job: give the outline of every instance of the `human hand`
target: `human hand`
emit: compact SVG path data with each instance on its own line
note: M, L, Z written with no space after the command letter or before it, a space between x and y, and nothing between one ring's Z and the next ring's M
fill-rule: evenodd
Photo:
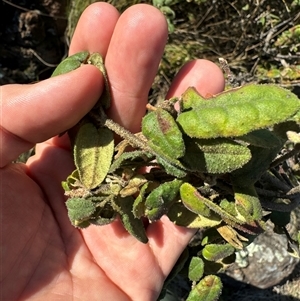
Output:
M195 231L175 226L165 217L147 227L148 244L143 244L127 233L119 221L102 227L92 226L84 230L75 229L68 219L64 194L61 184L74 168L67 135L56 136L75 125L94 105L103 91L104 83L101 73L95 67L85 65L72 72L30 85L9 85L1 87L1 132L0 164L2 244L1 297L3 301L26 300L156 300L165 279ZM87 8L80 19L70 47L70 55L83 50L101 53L105 58L105 62L110 81L113 100L109 113L110 117L133 132L139 131L147 100L148 93L155 75L167 38L167 26L163 15L153 7L146 5L133 6L120 16L112 6L106 3L95 3ZM204 95L222 91L224 84L222 72L213 63L203 60L187 63L175 78L167 97L178 96L189 86L194 86ZM10 164L18 155L36 144L36 154L25 164Z

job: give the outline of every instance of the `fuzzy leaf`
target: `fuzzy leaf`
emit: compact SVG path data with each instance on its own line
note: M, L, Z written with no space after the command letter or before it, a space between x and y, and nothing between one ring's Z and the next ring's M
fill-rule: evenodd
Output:
M256 193L254 186L249 184L249 186L240 188L241 187L234 187L234 195L236 207L236 211L241 215L242 215L246 222L249 222L255 220L260 220L262 217L262 209L260 201Z
M87 51L82 51L84 52L80 52L68 57L61 62L56 68L52 74L51 78L52 77L66 73L67 73L76 69L80 67L82 63L84 63L87 59L89 55L89 52Z
M231 201L229 201L226 199L222 199L220 203L219 204L220 207L231 215L234 216L238 215L237 214L235 206L235 203Z
M135 217L137 218L141 218L145 213L145 195L146 193L150 182L146 182L141 188L139 194L136 198L133 204L133 207L132 211Z
M199 100L198 104L194 101L190 102L190 109L183 105L183 112L178 116L177 121L180 125L185 133L191 137L202 138L233 137L241 136L255 130L272 126L278 123L283 122L294 115L300 108L300 102L297 96L290 91L274 85L261 85L251 84L238 88L232 89L216 95L206 101L199 95Z
M258 147L249 145L249 148L251 152L252 157L249 162L244 165L243 168L236 170L231 173L232 181L236 186L245 187L255 183L269 167L271 163L277 155L281 147L279 146L271 149Z
M113 209L109 204L105 204L105 206L103 207L98 207L93 215L93 217L89 220L90 224L96 225L100 226L109 224L113 222L116 218L116 213Z
M204 105L207 100L207 99L202 97L194 87L190 87L186 89L186 90L181 96L179 104L180 104L180 112L186 111L192 108L199 106L203 103Z
M203 172L214 174L220 174L230 172L239 168L246 164L251 158L251 153L248 148L232 140L224 138L210 139L193 139L185 136L186 148L186 154L181 160L188 169Z
M206 260L211 261L217 261L224 258L229 256L234 253L235 249L231 244L227 243L225 244L207 244L202 251L202 255Z
M62 186L63 188L66 192L71 190L73 188L79 187L78 186L79 183L80 185L78 171L76 168L67 178L66 181L62 181Z
M222 283L219 277L218 277L214 275L208 275L199 282L192 290L189 294L188 299L187 297L186 301L217 301L222 291Z
M71 198L67 200L66 204L68 211L68 215L71 222L74 226L78 227L82 227L81 223L82 224L86 224L84 222L89 220L96 210L96 206L95 205L91 200L80 198Z
M187 209L182 203L176 203L172 205L167 214L168 218L175 224L179 226L190 228L203 228L212 227L216 226L220 224L222 220L220 216L219 216L213 212L211 214L209 218L202 216L196 214Z
M159 108L149 113L143 118L142 123L142 130L143 134L148 140L149 146L155 151L162 152L167 156L171 158L176 159L183 156L185 151L184 140L183 142L182 134L171 114L164 110Z
M299 126L300 122L300 110L298 110L295 115L294 115L289 119L295 121Z
M203 277L204 271L204 264L203 260L199 257L194 257L196 256L192 257L189 267L188 276L191 281L198 281Z
M270 131L271 130L263 129L259 129L261 130L256 130L238 138L238 139L246 142L254 146L265 148L272 148L280 146L282 143L277 136Z
M182 203L184 204L186 208L195 213L201 215L205 217L209 217L211 212L209 208L205 205L201 199L199 199L197 189L190 184L189 183L185 183L181 185L180 190L180 195Z
M157 163L163 168L164 168L167 173L174 176L178 178L182 178L186 176L187 174L183 165L178 160L166 157L167 156L160 157L162 156L157 156Z
M143 223L141 219L135 217L132 211L134 200L132 197L127 197L123 198L119 197L120 198L116 198L115 202L116 204L119 208L119 212L122 223L127 231L136 238L143 243L147 243L149 241L148 240Z
M179 189L183 181L175 179L175 180L168 182L163 183L151 192L146 199L145 204L145 215L152 221L159 220L163 214L167 213L170 203L174 201L179 193Z
M97 129L92 123L85 123L80 128L75 139L74 156L75 164L79 173L80 180L87 189L92 189L98 186L105 178L109 170L114 151L114 142L113 133L109 129L103 128Z
M142 163L148 160L150 161L154 156L152 154L142 151L133 151L129 152L125 152L121 154L118 158L114 160L110 167L109 173L113 173L114 172L122 166L122 167L126 166L130 166L131 161L138 162L142 162Z
M106 109L108 109L110 106L110 98L111 100L109 81L108 83L108 78L106 70L103 59L101 55L101 54L96 52L90 55L87 61L88 63L93 65L99 69L103 76L105 84L105 90L101 97L101 105Z

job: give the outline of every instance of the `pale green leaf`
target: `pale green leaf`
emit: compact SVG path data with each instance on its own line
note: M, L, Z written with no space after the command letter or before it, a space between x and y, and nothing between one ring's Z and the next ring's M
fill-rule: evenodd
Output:
M171 202L173 202L179 194L179 189L183 181L175 179L175 180L168 182L163 183L151 192L146 199L145 204L145 215L152 221L160 219L162 215L163 215L167 212Z
M300 102L297 96L288 90L275 85L262 85L250 84L242 87L229 90L216 95L209 99L204 100L199 93L199 103L193 101L188 105L192 107L185 110L178 116L177 121L180 125L185 133L191 137L201 138L232 137L242 136L252 131L272 126L278 123L285 121L294 115L300 108Z
M104 128L97 129L92 123L85 123L80 128L75 139L74 156L75 164L78 170L81 183L88 189L92 189L100 185L105 178L110 168L111 163L114 151L114 141L113 132L108 129Z
M189 228L202 228L213 227L219 225L222 221L221 217L218 215L212 212L209 218L199 215L196 214L187 209L182 203L176 203L172 205L167 214L168 218L175 224L179 226L181 226Z
M202 254L205 259L209 261L217 261L231 255L235 252L235 249L231 244L227 243L225 244L209 244L205 245L204 249L202 250Z

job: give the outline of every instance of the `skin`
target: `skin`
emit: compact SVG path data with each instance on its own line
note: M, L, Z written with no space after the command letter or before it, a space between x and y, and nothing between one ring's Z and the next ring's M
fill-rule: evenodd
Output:
M67 135L57 136L76 124L93 106L101 94L104 86L102 75L94 66L83 66L73 72L30 85L7 85L1 87L0 167L1 235L1 301L22 300L119 300L156 300L166 277L195 231L175 226L165 217L147 227L148 244L142 244L126 232L119 221L100 227L92 226L82 231L71 226L64 203L65 199L60 183L74 168ZM141 4L133 6L120 16L114 7L106 3L95 3L86 9L80 20L70 47L70 55L80 51L99 52L104 56L112 90L113 101L109 116L133 132L139 131L147 100L147 95L157 70L167 38L167 26L164 16L153 7ZM223 91L224 83L222 72L215 64L204 60L196 60L185 65L174 80L167 97L178 96L190 85L194 85L203 96ZM25 164L10 164L13 159L36 144L36 154Z

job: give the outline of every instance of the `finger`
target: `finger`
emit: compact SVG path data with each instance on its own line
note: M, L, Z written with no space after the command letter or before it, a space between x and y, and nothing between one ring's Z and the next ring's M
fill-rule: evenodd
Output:
M70 45L69 54L71 55L80 51L88 50L91 53L98 52L105 56L107 52L108 46L115 26L119 17L119 12L110 4L103 2L92 4L83 12L79 20Z
M27 150L35 144L67 130L76 124L94 105L103 91L103 78L101 73L93 66L84 66L67 74L48 79L39 83L30 85L7 85L1 87L1 114L0 133L1 137L0 162L0 167L2 167L16 158L21 153Z
M223 91L225 84L224 76L222 71L217 65L210 61L202 59L198 59L189 62L182 67L174 79L167 95L167 99L176 96L180 96L187 88L192 86L196 88L199 93L204 97L210 96L219 93Z
M147 233L149 240L149 244L152 250L153 254L156 254L156 259L159 266L164 277L167 277L174 266L179 257L188 244L191 239L194 235L198 229L191 229L183 227L178 226L169 220L167 216L163 216L160 220L156 222L151 224L147 229Z
M98 52L105 56L115 25L119 17L118 11L111 5L107 3L102 2L100 3L95 3L91 5L84 11L79 20L70 45L69 54L71 55L81 51ZM60 137L55 137L47 141L45 147L59 147L65 149L70 149L70 142L67 135ZM44 149L44 145L38 145L36 148L36 153ZM38 156L33 158L33 159L38 158Z
M116 8L109 4L104 2L94 3L87 7L82 14L75 29L71 42L69 50L69 55L72 55L81 51L89 51L90 53L99 52L104 57L106 54L115 25L119 17L119 13ZM64 137L55 137L47 141L47 147L51 146L60 147L66 149L70 149L70 142L67 135L62 136ZM38 147L36 151L40 150Z
M61 181L71 173L74 168L74 164L69 153L63 149L69 150L70 144L66 134L61 137L55 137L48 140L44 143L41 143L36 146L36 155L30 158L27 163L30 169L31 176L34 177L43 188L49 200L52 200L53 193L59 190L61 194ZM119 13L114 7L107 3L102 2L92 4L84 11L79 20L70 45L69 54L71 55L78 52L86 50L92 53L97 51L105 57L115 25L119 17ZM55 197L52 205L53 211L59 215L61 202L55 202L59 198ZM99 87L102 90L102 81ZM53 181L48 181L50 177ZM55 164L56 161L60 163ZM62 202L65 201L63 197Z
M68 218L65 203L66 198L65 198L63 189L61 184L74 169L74 165L70 151L54 146L51 139L43 143L37 144L35 155L29 158L26 165L28 166L28 174L42 189L45 196L49 203L57 221L60 226L62 235L67 235L64 237L70 237L70 233L75 229L71 224Z
M140 4L131 7L124 12L119 19L114 31L109 47L105 62L111 87L111 90L113 99L109 114L112 119L133 132L140 131L141 120L145 113L145 107L148 98L148 94L155 76L167 39L167 24L165 18L160 11L152 6Z
M88 74L83 70L78 70L71 77L62 76L48 80L46 82L28 86L7 86L2 88L2 111L3 115L1 135L3 144L1 151L1 159L0 166L3 166L12 160L16 159L19 154L33 146L36 142L40 142L68 129L77 123L93 106L103 90L103 85L101 77L95 70ZM73 40L70 47L70 54L80 51L85 50L92 52L97 51L105 55L113 30L119 15L114 7L106 3L97 3L89 7L82 16L75 32ZM22 114L22 118L18 119L19 122L13 123L12 113L17 114ZM67 145L67 139L55 139L56 144ZM68 91L63 90L62 87L73 87ZM76 105L80 100L83 106ZM68 116L73 109L75 114ZM101 30L96 30L97 26L101 26ZM44 118L44 114L48 114L48 118ZM82 99L87 99L83 103ZM14 105L18 103L18 108ZM65 99L67 94L68 100Z
M70 55L82 51L86 50L91 53L98 52L105 56L116 23L119 17L119 13L114 7L107 3L102 2L90 5L83 13L80 18L73 36L69 52ZM49 159L49 153L55 153L58 159L65 156L64 148L69 150L70 144L67 135L63 135L62 137L55 137L47 141L36 146L36 155L30 159L27 163L30 168L33 177L39 180L40 185L46 190L48 183L48 179L45 178L44 174L49 174L49 171L53 169L52 160L40 160L40 158L46 158L45 154L47 153ZM58 183L68 175L75 168L71 160L65 160L64 166L61 168L54 169L56 174L51 176L54 179L60 179Z

